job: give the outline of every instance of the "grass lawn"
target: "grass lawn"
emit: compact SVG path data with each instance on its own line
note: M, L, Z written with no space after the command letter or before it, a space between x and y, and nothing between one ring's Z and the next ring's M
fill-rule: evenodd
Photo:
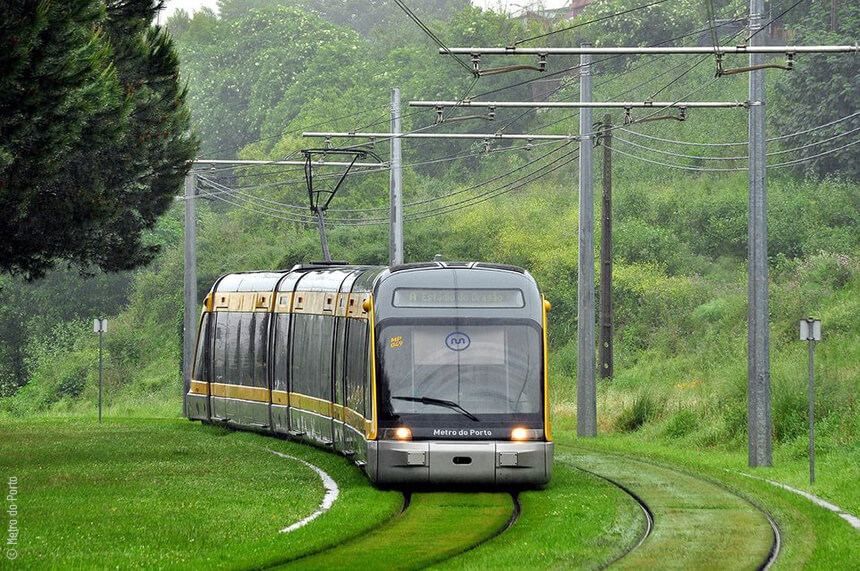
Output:
M388 525L356 540L315 556L299 560L285 567L291 569L371 569L402 570L421 569L472 547L501 530L512 515L514 506L510 495L501 493L452 493L439 492L414 494L407 511Z
M378 525L398 512L403 501L399 493L376 491L349 461L304 445L177 420L110 420L100 426L92 420L49 418L0 421L0 476L5 484L12 475L18 479L18 509L19 547L15 568L81 568L128 567L215 568L258 567L278 563L340 542ZM317 508L325 491L318 476L301 463L273 455L267 448L287 453L321 466L338 482L342 494L331 510L307 526L286 535L278 530L309 515Z
M572 419L556 419L556 439L596 452L612 452L647 459L693 475L717 481L757 503L773 517L779 527L783 544L774 569L856 569L860 556L860 534L836 514L815 505L807 499L764 482L740 476L741 472L787 483L808 490L850 510L858 493L856 470L857 459L850 450L832 453L820 465L821 473L814 487L802 482L807 466L803 461L791 460L778 452L774 455L775 468L748 468L746 453L678 446L664 440L648 439L636 434L606 435L593 439L576 438Z
M637 504L623 491L605 481L556 461L552 480L545 490L526 491L520 494L522 512L517 523L503 534L473 550L439 565L438 569L497 569L598 568L613 560L616 556L637 543L644 531L645 519Z

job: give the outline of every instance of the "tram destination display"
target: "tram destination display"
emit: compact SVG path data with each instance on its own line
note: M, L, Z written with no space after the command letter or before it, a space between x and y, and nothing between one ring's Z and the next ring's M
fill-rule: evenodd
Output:
M518 289L452 289L430 288L398 288L394 292L392 306L406 308L524 308L524 299L522 291Z

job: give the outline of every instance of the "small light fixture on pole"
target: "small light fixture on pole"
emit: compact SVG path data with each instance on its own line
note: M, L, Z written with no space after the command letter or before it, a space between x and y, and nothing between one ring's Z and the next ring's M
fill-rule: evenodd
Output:
M103 335L107 330L107 318L98 318L93 320L93 331L99 334L99 388L98 415L99 423L102 423L102 397L103 375Z
M809 342L809 360L808 364L809 380L809 450L810 472L810 485L814 484L814 350L815 342L821 340L821 321L811 317L800 320L799 324L800 328L800 340Z

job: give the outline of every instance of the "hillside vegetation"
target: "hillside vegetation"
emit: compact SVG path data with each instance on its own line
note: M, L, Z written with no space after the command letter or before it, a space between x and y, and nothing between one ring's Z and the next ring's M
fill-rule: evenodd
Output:
M735 143L747 139L744 110L690 110L686 121L647 122L615 131L614 212L615 379L598 383L601 430L642 433L687 445L740 449L746 446L746 338L747 173L742 170L713 172L698 169L743 169L746 160L711 160L745 155L747 148L680 145L656 140ZM538 77L530 71L473 79L390 5L367 7L385 14L384 26L352 21L334 23L299 1L278 8L238 9L258 2L231 0L218 18L208 11L171 20L202 144L201 156L280 159L322 142L301 140L301 130L388 130L388 88L399 85L406 100L472 97ZM97 308L112 320L105 341L108 415L175 415L179 413L182 310L182 204L178 202L150 237L164 253L144 271L88 279L55 273L42 283L26 284L4 277L0 316L8 343L0 353L4 414L91 414L96 397L98 343L89 326ZM440 252L446 259L483 260L521 265L534 274L551 303L551 357L555 415L575 415L577 236L577 144L493 142L485 153L480 141L405 141L406 261L422 261ZM817 352L819 454L857 449L860 424L860 186L857 179L858 147L854 146L812 162L773 167L768 174L773 431L776 443L789 454L803 455L806 424L806 345L796 340L797 319L811 314L823 320L825 337ZM301 169L269 167L251 171L214 169L202 176L224 187L201 183L198 211L198 288L201 298L219 275L233 271L286 267L321 257L315 226L285 219L305 212L281 204L304 206L307 196ZM770 138L849 118L805 135L772 141L770 164L788 163L856 141L858 68L833 62L831 83L818 95L797 84L804 71L832 61L797 57L796 72L768 71ZM714 78L713 61L683 55L646 58L616 58L595 64L595 99L746 100L746 75ZM332 206L331 249L335 257L356 263L387 264L387 171L350 176ZM441 1L421 3L421 13L448 45L504 45L540 32L508 17ZM655 43L705 28L695 2L678 2L637 13L637 34L594 25L547 37L548 44L573 45L589 37L604 44ZM470 120L437 127L440 132L574 133L579 121L570 111L498 110L495 121ZM482 99L579 98L576 70L487 95ZM798 38L813 37L830 22L815 4L808 13L793 13L784 23ZM404 109L404 130L432 124L433 110ZM841 30L857 30L857 7L840 4ZM742 2L718 3L719 17L732 18L743 12ZM633 2L595 2L584 19ZM575 66L576 59L550 58L550 73ZM848 32L826 32L826 41L854 43ZM378 141L372 151L387 158L388 143ZM457 110L449 116L486 113L478 108ZM596 149L594 174L599 175L601 150ZM838 116L827 102L839 99ZM805 117L801 126L786 115ZM674 43L695 42L694 34Z

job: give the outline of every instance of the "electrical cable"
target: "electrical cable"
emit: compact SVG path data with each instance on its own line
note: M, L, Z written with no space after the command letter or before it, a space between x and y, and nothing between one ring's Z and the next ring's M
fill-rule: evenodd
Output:
M664 3L668 0L656 0L647 4L604 16L599 17L589 21L583 22L567 27L545 33L528 38L516 41L512 44L515 46L537 39L579 28L591 24L607 20L660 4Z
M617 152L623 155L640 161L676 169L686 170L698 172L735 172L748 171L748 167L724 168L696 167L663 162L654 160L621 150L617 148L613 148L613 152ZM784 162L766 165L767 169L779 168L807 162L823 156L833 154L860 143L860 139L842 146L806 157Z
M477 76L477 72L461 58L452 52L420 19L417 15L408 8L402 0L395 0L395 2L406 14L414 22L441 48L449 55L452 57L472 75Z
M425 211L419 215L414 215L409 218L411 220L418 220L433 217L468 208L518 189L543 177L569 164L578 158L578 148L553 162L556 162L572 155L576 155L569 159L537 176L524 181L505 190L506 185L498 188L504 189L493 194L488 193L467 199L429 211ZM454 205L462 205L455 208Z
M745 44L749 42L749 40L765 29L771 24L775 21L782 17L806 0L798 0L788 8L775 17L771 18L767 23L762 25L757 31L751 34L744 41Z
M658 137L619 127L621 131L644 138L677 145L712 147L747 146L748 142L721 143L695 142L675 140ZM782 140L805 134L810 133L847 120L860 115L860 111L851 114L818 126L788 134L769 138L765 141L772 142Z
M737 160L744 160L748 159L748 155L725 157L713 157L690 155L671 152L646 146L616 136L612 139L650 152L662 154L678 158L700 160L720 160L724 161ZM819 141L815 141L801 146L770 152L766 156L775 156L794 152L808 148L818 146L850 135L860 130L860 126L849 131L835 135Z

